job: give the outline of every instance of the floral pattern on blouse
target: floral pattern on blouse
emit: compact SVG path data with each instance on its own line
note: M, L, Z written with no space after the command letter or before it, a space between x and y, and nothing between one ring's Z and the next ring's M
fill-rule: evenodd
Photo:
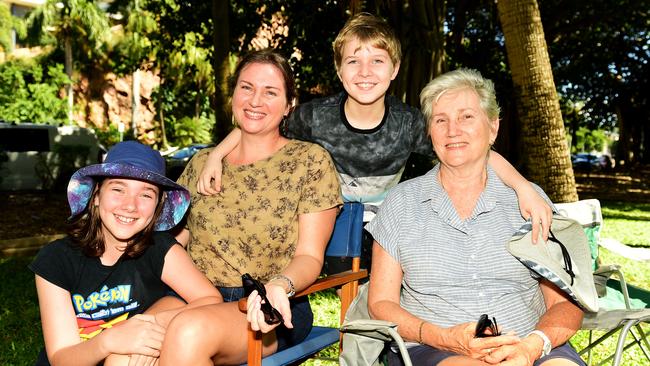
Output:
M223 165L221 193L211 196L200 195L195 189L200 172L211 149L204 149L194 156L177 182L190 189L192 198L187 224L191 237L188 250L198 268L217 286L235 287L241 285L241 274L248 273L265 281L273 275L281 272L289 263L295 251L298 238L298 217L302 214L326 210L342 203L338 179L330 156L323 148L314 144L295 140L291 140L271 157L247 165L231 165L224 161Z

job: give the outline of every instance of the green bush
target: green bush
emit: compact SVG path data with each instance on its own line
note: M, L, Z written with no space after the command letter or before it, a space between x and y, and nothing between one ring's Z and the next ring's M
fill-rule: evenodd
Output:
M214 123L212 119L204 117L183 117L171 124L172 129L172 133L169 139L173 145L186 146L195 143L207 143L211 142L211 130Z
M0 119L8 121L57 124L66 121L66 101L59 97L59 92L69 81L63 70L63 64L49 65L45 71L38 60L25 61L21 60L11 60L0 65Z

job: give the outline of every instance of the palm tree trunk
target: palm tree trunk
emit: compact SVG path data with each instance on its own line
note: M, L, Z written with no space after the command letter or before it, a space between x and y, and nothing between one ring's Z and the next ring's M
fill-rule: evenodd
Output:
M537 0L502 0L497 3L499 16L505 39L505 43L515 91L518 115L522 125L522 140L526 155L525 162L529 179L540 185L554 202L572 202L578 199L558 97L556 91L539 10Z
M67 99L68 109L68 124L72 126L73 118L73 108L74 104L73 87L73 70L72 51L71 40L69 36L66 36L64 41L65 59L65 70L67 75L69 79L69 83L66 88Z

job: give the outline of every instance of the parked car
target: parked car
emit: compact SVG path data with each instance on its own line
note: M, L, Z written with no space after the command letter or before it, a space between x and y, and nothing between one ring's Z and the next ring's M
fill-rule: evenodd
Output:
M579 171L599 171L611 167L611 163L608 156L604 155L599 156L594 154L586 153L579 153L572 156L572 163L574 170Z
M166 164L166 173L167 177L175 181L182 173L192 156L202 149L214 146L211 144L201 144L197 143L181 148L170 154L165 156Z
M93 130L74 126L58 126L42 124L24 123L17 124L0 122L0 190L24 190L62 188L57 185L66 185L70 175L77 169L83 166L101 162L101 157L105 150L99 142Z

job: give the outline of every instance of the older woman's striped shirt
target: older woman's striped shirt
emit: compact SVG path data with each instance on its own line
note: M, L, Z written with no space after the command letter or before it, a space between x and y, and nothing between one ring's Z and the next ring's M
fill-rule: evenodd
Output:
M537 281L525 266L506 251L506 244L517 229L525 222L519 211L517 196L513 190L505 185L489 167L486 187L478 200L472 215L464 220L460 219L449 197L438 181L439 165L425 175L400 184L391 191L376 217L366 227L376 240L401 266L404 274L402 282L401 306L413 314L434 324L444 327L449 327L466 322L475 322L483 312L495 317L502 331L514 331L520 336L524 336L534 329L540 317L545 311L544 300Z

